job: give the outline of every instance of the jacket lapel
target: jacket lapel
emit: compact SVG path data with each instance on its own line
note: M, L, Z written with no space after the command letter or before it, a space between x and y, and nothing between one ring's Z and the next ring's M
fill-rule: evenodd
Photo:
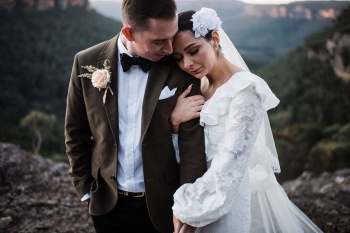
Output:
M154 112L161 92L163 88L169 72L170 70L170 65L159 62L154 64L149 72L149 75L144 97L142 111L141 135L141 141L143 141L144 137L149 125Z
M118 118L118 91L117 93L118 87L118 62L119 60L118 55L118 51L117 42L119 35L117 35L109 41L105 47L100 54L100 57L97 65L99 68L103 68L103 62L107 59L111 62L111 66L110 70L112 75L111 76L111 81L110 85L113 92L113 96L109 91L107 93L105 105L104 105L107 117L112 133L116 146L118 142L119 123Z
M117 146L118 140L119 125L118 114L118 68L118 61L119 63L117 42L119 34L111 39L101 53L98 62L97 67L103 68L103 62L107 59L111 61L111 68L112 78L110 86L114 94L113 93L113 97L109 91L107 94L105 105L105 109L109 123L116 144ZM144 137L149 125L151 120L159 98L161 92L169 73L170 69L170 65L160 62L154 64L149 72L149 75L144 97L142 111L141 140L143 141Z

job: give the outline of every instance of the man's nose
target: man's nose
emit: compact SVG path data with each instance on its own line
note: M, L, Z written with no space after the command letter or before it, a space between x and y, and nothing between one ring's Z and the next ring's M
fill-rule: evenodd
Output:
M168 39L170 40L166 40L162 49L162 51L168 55L168 54L172 54L173 53L172 40Z

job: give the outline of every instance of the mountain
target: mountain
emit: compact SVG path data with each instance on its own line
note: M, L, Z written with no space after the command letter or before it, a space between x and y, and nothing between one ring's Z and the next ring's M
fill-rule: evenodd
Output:
M269 112L281 162L283 173L279 178L281 181L295 178L305 170L310 170L316 173L350 166L348 158L350 151L350 95L348 78L350 74L350 44L349 40L350 30L350 8L344 8L328 27L311 34L297 47L262 69L254 71L266 80L281 102L277 108ZM120 31L121 23L101 15L92 9L88 10L84 7L68 7L64 9L55 7L43 10L19 8L7 9L0 9L0 20L7 23L0 24L0 74L0 141L18 144L24 149L31 150L33 132L24 130L20 125L21 119L33 110L55 115L57 120L52 128L45 128L41 154L48 156L64 155L59 159L65 158L63 127L67 89L74 55L81 50L112 37ZM291 19L279 19L287 23ZM306 22L304 18L294 22ZM268 16L270 20L276 20ZM257 42L259 37L255 35Z
M59 9L66 9L72 7L77 7L87 9L89 9L89 0L46 0L42 1L38 0L4 0L0 1L0 10L1 8L9 10L15 9L34 10L43 11L41 10L46 10L54 8Z
M348 1L323 1L297 2L284 5L262 5L246 4L240 1L228 0L206 0L202 1L178 1L178 11L193 9L197 10L204 6L214 8L223 22L223 27L252 70L256 70L276 59L286 54L292 49L302 44L304 37L327 26L331 25L332 20L337 16L342 9L350 4ZM121 15L120 11L121 5L121 1L91 1L91 7L102 14L113 19L121 20Z
M52 8L40 11L35 9L29 10L20 8L13 8L12 10L0 9L0 21L5 23L0 24L0 49L2 56L0 56L0 106L1 110L0 119L0 141L18 143L26 149L31 149L32 139L32 132L27 131L20 127L20 120L32 110L39 110L48 114L54 114L57 119L56 123L51 129L47 128L44 134L42 153L46 155L65 154L63 131L63 124L65 112L66 97L74 55L79 51L111 38L119 32L121 24L114 20L104 17L92 10L88 10L83 7L70 7L63 9Z
M280 100L279 106L268 113L274 131L274 135L281 164L284 168L279 180L285 180L300 175L305 169L318 173L325 171L333 171L340 168L350 167L350 91L350 7L348 7L334 20L332 26L306 37L302 45L294 49L284 57L258 71L259 76L263 77L273 91Z

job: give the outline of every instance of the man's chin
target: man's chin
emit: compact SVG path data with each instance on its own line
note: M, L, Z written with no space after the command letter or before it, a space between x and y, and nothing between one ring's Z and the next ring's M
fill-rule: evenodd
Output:
M155 54L152 60L153 61L158 61L165 57L167 55L159 55Z

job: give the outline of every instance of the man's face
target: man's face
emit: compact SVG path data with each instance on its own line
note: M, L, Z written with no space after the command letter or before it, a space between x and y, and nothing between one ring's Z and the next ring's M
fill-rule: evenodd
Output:
M173 19L148 19L149 27L147 30L139 31L134 31L133 36L134 41L133 41L131 50L131 54L143 57L152 61L158 61L166 55L172 54L173 50L172 45L172 40L178 29L177 22L178 24L177 17Z

